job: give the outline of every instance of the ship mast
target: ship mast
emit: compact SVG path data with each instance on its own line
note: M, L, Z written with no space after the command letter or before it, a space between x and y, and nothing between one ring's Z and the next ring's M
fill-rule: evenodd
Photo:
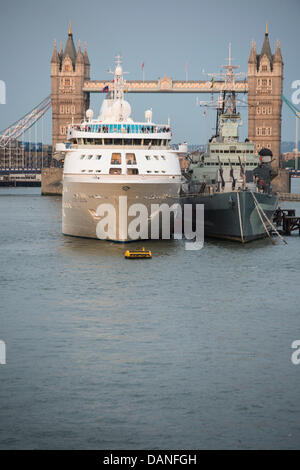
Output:
M122 58L119 53L115 58L116 68L115 66L114 77L113 98L115 101L118 100L123 100L124 96L125 82L123 78L123 70L121 65L122 63Z
M216 126L215 137L219 137L220 133L220 119L221 115L237 115L236 95L235 88L235 80L238 78L246 78L246 74L240 72L236 74L236 70L239 69L239 66L232 65L231 47L231 43L229 43L228 57L226 60L228 63L222 66L223 71L216 73L208 73L207 75L212 76L212 85L216 79L221 80L225 83L224 88L220 93L218 100L216 104L217 113L216 120ZM200 102L200 105L206 103L204 102Z

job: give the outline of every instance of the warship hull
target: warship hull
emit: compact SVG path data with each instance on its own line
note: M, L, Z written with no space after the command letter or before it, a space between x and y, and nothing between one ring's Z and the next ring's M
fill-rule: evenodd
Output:
M204 225L205 237L225 239L246 243L258 239L263 238L267 236L264 226L257 211L252 193L249 191L241 191L239 192L215 193L212 195L194 195L184 199L184 203L188 202L194 206L197 204L204 204ZM278 204L278 197L274 195L256 192L255 191L254 195L258 203L271 221ZM268 222L262 217L268 228Z

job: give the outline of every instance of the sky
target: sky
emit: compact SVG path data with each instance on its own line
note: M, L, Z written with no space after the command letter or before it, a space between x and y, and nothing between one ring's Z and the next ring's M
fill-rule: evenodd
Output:
M188 79L207 79L203 72L219 72L228 55L228 43L232 44L233 63L240 66L240 72L247 72L247 64L252 40L256 41L259 52L264 38L266 20L268 20L271 48L274 53L276 39L280 39L284 64L284 94L290 100L292 93L291 83L295 80L300 80L299 40L300 0L210 0L113 0L90 0L86 2L82 0L12 0L8 1L0 0L1 11L0 20L1 59L0 78L6 85L6 104L0 104L0 129L4 129L24 115L50 93L50 63L55 39L65 45L68 32L68 22L72 22L73 35L76 48L79 40L86 41L91 67L91 79L108 79L107 69L114 64L114 56L119 52L123 58L123 69L129 72L126 79L142 79L142 65L144 61L145 79L157 79L165 75L177 80L185 79L185 68L187 63ZM143 121L145 109L153 108L153 121L166 122L170 116L174 143L186 141L191 144L204 144L212 134L215 120L215 111L210 111L204 117L203 110L196 106L196 95L146 94L139 95L129 94L127 98L132 108L132 118ZM282 140L295 140L295 117L283 105ZM45 143L51 143L51 111L45 120ZM97 113L104 95L92 94L91 106ZM243 124L240 137L247 137L247 108L242 108ZM200 100L210 100L210 95L198 95Z

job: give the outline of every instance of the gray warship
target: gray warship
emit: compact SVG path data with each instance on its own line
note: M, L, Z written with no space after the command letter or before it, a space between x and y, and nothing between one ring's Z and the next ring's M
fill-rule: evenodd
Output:
M216 134L208 141L206 153L196 152L189 155L190 163L185 175L187 181L183 186L183 202L193 204L194 209L196 204L204 204L204 226L205 236L209 237L233 240L244 243L270 235L271 221L278 204L278 197L272 193L271 181L273 176L271 167L272 153L269 149L262 149L257 156L255 152L255 145L247 139L243 142L239 140L239 128L242 124L241 114L237 112L235 93L223 91L217 109L217 115Z

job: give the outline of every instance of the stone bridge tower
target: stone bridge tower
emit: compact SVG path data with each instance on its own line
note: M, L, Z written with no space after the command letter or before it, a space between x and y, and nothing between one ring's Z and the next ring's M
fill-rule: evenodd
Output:
M52 110L52 144L54 153L56 143L65 141L66 137L67 127L72 121L79 122L83 119L85 112L89 106L89 93L82 91L84 80L90 79L90 64L86 47L82 53L80 41L77 52L74 44L72 32L70 23L67 41L64 51L62 47L58 53L55 40L54 50L51 61L51 88Z
M256 152L265 147L270 149L273 153L273 168L277 170L279 165L281 150L281 133L282 99L281 97L283 89L283 63L279 41L277 41L277 47L274 55L272 54L269 40L268 27L267 23L263 46L260 54L256 54L256 46L253 41L248 64L248 84L249 88L248 97L248 136L250 141L255 141Z

